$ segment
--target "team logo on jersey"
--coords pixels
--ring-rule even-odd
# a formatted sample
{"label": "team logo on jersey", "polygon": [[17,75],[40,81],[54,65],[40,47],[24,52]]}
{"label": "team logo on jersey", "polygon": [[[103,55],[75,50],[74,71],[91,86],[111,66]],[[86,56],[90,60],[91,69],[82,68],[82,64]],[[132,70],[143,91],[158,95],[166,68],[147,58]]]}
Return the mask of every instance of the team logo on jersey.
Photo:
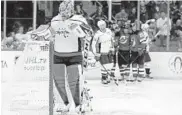
{"label": "team logo on jersey", "polygon": [[65,29],[67,28],[59,28],[58,32],[57,30],[56,33],[65,37],[66,39],[69,35],[69,32]]}
{"label": "team logo on jersey", "polygon": [[121,44],[125,44],[127,41],[127,40],[126,36],[121,36],[120,38],[120,42]]}
{"label": "team logo on jersey", "polygon": [[174,55],[176,56],[172,56],[169,61],[169,66],[170,70],[177,74],[182,73],[182,56],[180,55]]}

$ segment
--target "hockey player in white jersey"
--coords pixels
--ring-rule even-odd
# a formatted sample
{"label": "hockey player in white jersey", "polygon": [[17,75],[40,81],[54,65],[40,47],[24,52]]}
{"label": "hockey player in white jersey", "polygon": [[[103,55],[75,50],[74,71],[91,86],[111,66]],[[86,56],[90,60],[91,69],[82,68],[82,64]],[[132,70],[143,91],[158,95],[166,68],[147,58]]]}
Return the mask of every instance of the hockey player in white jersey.
{"label": "hockey player in white jersey", "polygon": [[[56,33],[53,39],[54,39],[54,71],[53,69],[54,77],[54,81],[60,95],[64,103],[69,111],[72,108],[71,105],[79,106],[81,102],[80,95],[81,97],[80,84],[79,85],[83,70],[82,69],[83,57],[82,53],[83,45],[83,40],[91,37],[92,36],[88,33],[92,30],[91,29],[87,24],[86,20],[83,16],[79,15],[72,15],[73,9],[74,8],[71,2],[72,1],[63,1],[60,6],[59,11],[60,9],[60,13],[52,19],[51,23],[51,27],[56,31]],[[71,96],[69,95],[70,93],[68,92],[71,92]],[[69,98],[72,97],[72,100]]]}
{"label": "hockey player in white jersey", "polygon": [[146,77],[151,79],[154,78],[150,76],[150,72],[151,74],[150,69],[150,65],[151,59],[149,54],[150,50],[150,46],[154,39],[155,42],[154,34],[152,34],[152,32],[155,33],[154,30],[154,26],[156,22],[155,23],[155,19],[149,19],[151,20],[147,20],[145,24],[147,25],[147,29],[145,30],[149,37],[148,37],[146,50],[145,57],[145,71]]}
{"label": "hockey player in white jersey", "polygon": [[145,61],[147,57],[146,56],[146,48],[148,47],[149,39],[148,31],[149,25],[147,24],[142,24],[141,27],[141,32],[139,32],[140,40],[139,39],[140,43],[140,46],[138,48],[139,55],[140,55],[138,59],[139,68],[138,72],[139,76],[138,77],[138,81],[142,81],[140,80],[146,76],[144,76],[145,74],[145,66],[144,68]]}
{"label": "hockey player in white jersey", "polygon": [[101,79],[103,84],[108,84],[110,81],[109,77],[112,66],[113,68],[112,59],[112,54],[114,51],[114,46],[113,42],[114,38],[113,39],[113,34],[110,29],[106,28],[106,22],[102,20],[99,20],[97,24],[100,30],[97,31],[93,39],[92,46],[93,52],[96,57],[97,62],[99,60],[102,66],[101,67],[101,77],[102,75]]}

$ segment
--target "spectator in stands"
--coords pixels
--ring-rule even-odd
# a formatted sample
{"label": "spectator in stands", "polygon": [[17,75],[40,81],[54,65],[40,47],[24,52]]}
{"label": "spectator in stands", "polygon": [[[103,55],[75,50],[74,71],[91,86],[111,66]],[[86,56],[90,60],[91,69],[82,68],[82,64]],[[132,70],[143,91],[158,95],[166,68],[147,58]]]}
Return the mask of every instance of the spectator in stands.
{"label": "spectator in stands", "polygon": [[9,37],[4,38],[2,41],[2,43],[1,48],[4,49],[12,49],[13,48],[13,44],[15,37],[15,33],[14,32],[10,32],[10,34],[9,32],[7,36]]}
{"label": "spectator in stands", "polygon": [[136,7],[133,7],[131,11],[131,13],[129,13],[128,19],[131,20],[131,23],[135,23],[134,22],[137,18],[137,16]]}
{"label": "spectator in stands", "polygon": [[156,10],[156,3],[154,1],[150,1],[146,4],[146,8],[148,13],[148,19],[154,19],[154,15],[157,11]]}
{"label": "spectator in stands", "polygon": [[11,37],[12,40],[11,41],[12,43],[10,47],[11,47],[11,48],[16,50],[17,49],[22,49],[24,44],[23,45],[23,41],[31,40],[30,39],[30,35],[26,34],[24,34],[24,27],[21,23],[17,21],[17,22],[14,23],[13,28],[13,32],[11,32],[12,36],[11,34],[12,39]]}
{"label": "spectator in stands", "polygon": [[182,15],[181,15],[179,21],[180,19],[182,23]]}
{"label": "spectator in stands", "polygon": [[[97,5],[99,6],[102,5],[103,8],[102,8],[104,15],[108,17],[108,5],[107,1],[98,1]],[[99,2],[100,4],[98,4]]]}
{"label": "spectator in stands", "polygon": [[[93,19],[94,23],[94,26],[98,28],[97,26],[97,22],[100,20],[108,21],[107,20],[107,16],[105,16],[103,12],[103,8],[100,4],[100,7],[98,4],[97,8],[96,12],[95,12],[89,16]],[[95,29],[96,29],[96,28],[95,27]]]}
{"label": "spectator in stands", "polygon": [[158,8],[159,6],[159,11],[162,12],[167,13],[168,9],[167,11],[167,5],[166,1],[161,1],[160,3],[159,1]]}
{"label": "spectator in stands", "polygon": [[128,15],[123,7],[121,7],[121,11],[115,15],[115,19],[117,20],[118,25],[122,28],[126,27],[125,26],[125,22],[126,23],[128,19]]}
{"label": "spectator in stands", "polygon": [[81,15],[86,18],[88,16],[86,12],[84,11],[82,7],[83,7],[83,6],[82,2],[78,1],[75,1],[75,9],[74,7],[75,11],[75,14]]}
{"label": "spectator in stands", "polygon": [[154,15],[154,19],[157,20],[160,18],[160,15],[157,11]]}
{"label": "spectator in stands", "polygon": [[160,41],[160,45],[161,47],[165,47],[166,45],[165,40],[166,42],[167,35],[171,33],[168,32],[171,30],[171,20],[169,19],[168,21],[168,17],[167,19],[166,15],[164,11],[161,12],[161,16],[157,21],[157,27],[159,31],[158,32],[159,37]]}
{"label": "spectator in stands", "polygon": [[176,26],[176,30],[175,31],[177,35],[178,45],[178,51],[182,51],[182,21],[180,20],[178,20]]}
{"label": "spectator in stands", "polygon": [[173,23],[177,23],[176,22],[180,17],[182,14],[182,5],[180,9],[180,7],[177,7],[177,5],[173,4],[172,3],[171,7],[170,11],[171,9],[170,15],[172,19]]}
{"label": "spectator in stands", "polygon": [[145,4],[141,4],[141,7],[140,20],[143,24],[144,22],[145,24],[146,20],[148,20],[148,13],[147,13]]}
{"label": "spectator in stands", "polygon": [[182,14],[182,4],[179,9],[179,12],[181,16]]}

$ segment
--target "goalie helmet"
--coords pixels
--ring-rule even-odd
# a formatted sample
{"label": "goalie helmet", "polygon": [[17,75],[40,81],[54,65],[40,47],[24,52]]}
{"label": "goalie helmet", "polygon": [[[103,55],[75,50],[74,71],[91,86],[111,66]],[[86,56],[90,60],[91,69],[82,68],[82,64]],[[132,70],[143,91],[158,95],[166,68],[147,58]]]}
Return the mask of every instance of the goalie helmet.
{"label": "goalie helmet", "polygon": [[59,13],[62,15],[60,16],[64,16],[68,18],[73,15],[74,11],[74,6],[72,0],[65,0],[62,2],[61,3],[59,7]]}

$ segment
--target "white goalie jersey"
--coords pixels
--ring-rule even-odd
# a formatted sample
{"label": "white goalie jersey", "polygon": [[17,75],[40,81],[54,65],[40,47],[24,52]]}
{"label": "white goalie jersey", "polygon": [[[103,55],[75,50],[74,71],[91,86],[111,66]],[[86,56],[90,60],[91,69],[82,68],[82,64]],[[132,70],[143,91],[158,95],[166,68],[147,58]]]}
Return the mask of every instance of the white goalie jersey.
{"label": "white goalie jersey", "polygon": [[53,18],[51,22],[51,26],[54,30],[56,32],[54,40],[55,40],[54,43],[55,41],[54,49],[56,52],[65,53],[78,52],[79,48],[79,43],[78,36],[69,28],[68,24],[70,23],[69,20],[62,21],[62,19],[60,15],[57,15],[57,16]]}
{"label": "white goalie jersey", "polygon": [[55,39],[54,49],[55,51],[64,55],[83,55],[83,65],[86,69],[87,64],[88,52],[90,48],[90,44],[92,37],[92,32],[93,32],[91,28],[88,24],[86,20],[83,16],[79,15],[75,15],[68,19],[64,21],[63,22],[60,15],[59,15],[55,17],[54,17],[51,22],[51,26],[56,32],[54,39]]}

